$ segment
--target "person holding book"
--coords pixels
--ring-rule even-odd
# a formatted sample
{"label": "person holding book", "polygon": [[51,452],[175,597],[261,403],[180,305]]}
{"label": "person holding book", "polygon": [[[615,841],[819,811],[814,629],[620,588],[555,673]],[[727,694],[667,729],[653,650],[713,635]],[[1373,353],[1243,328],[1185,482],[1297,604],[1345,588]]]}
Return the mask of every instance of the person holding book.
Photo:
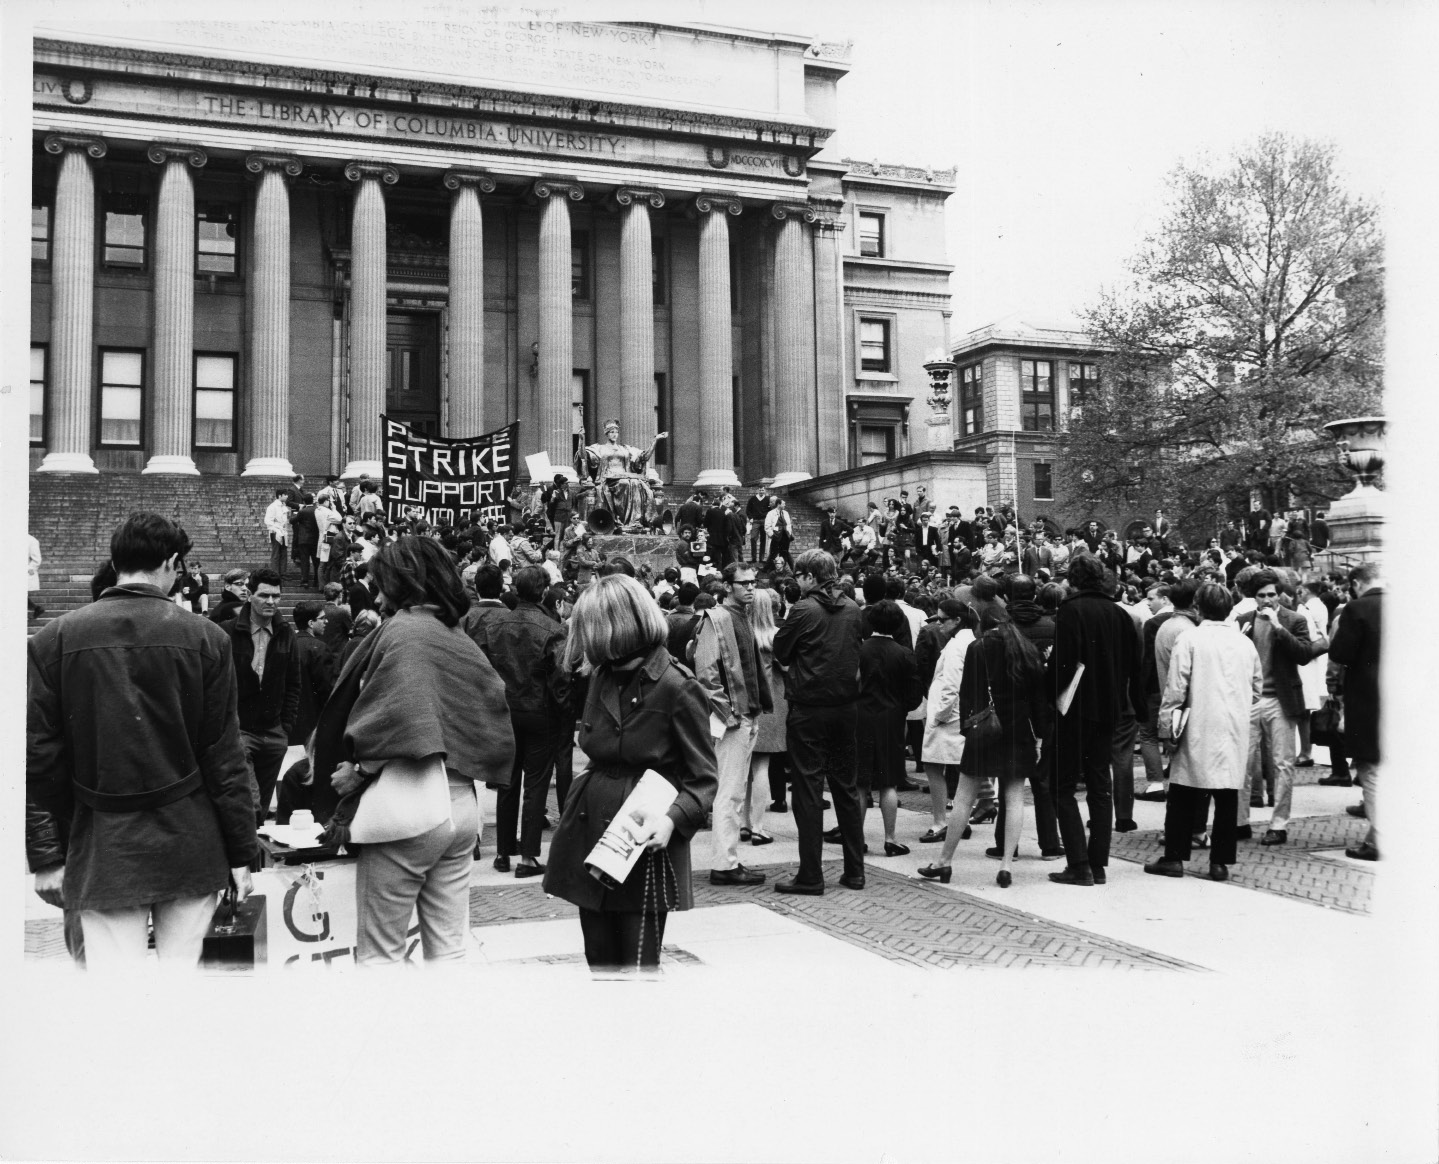
{"label": "person holding book", "polygon": [[[602,577],[579,595],[569,630],[584,660],[580,671],[590,677],[581,723],[579,745],[590,766],[574,780],[550,846],[543,891],[578,906],[587,963],[595,972],[626,968],[657,969],[668,911],[693,907],[689,840],[704,824],[717,790],[717,769],[709,701],[697,680],[673,662],[666,647],[667,625],[658,605],[638,581],[622,573]],[[637,839],[647,850],[622,884],[610,889],[586,869],[587,858],[647,769],[655,771],[675,787],[675,798],[665,812],[637,821]]]}

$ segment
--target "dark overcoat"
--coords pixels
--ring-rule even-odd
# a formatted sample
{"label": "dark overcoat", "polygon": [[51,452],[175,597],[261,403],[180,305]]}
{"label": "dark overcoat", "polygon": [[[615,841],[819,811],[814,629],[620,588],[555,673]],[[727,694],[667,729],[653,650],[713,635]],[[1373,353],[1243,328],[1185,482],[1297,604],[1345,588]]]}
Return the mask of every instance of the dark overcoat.
{"label": "dark overcoat", "polygon": [[1081,590],[1063,601],[1056,612],[1054,648],[1047,663],[1050,699],[1055,701],[1068,686],[1080,662],[1086,667],[1068,714],[1098,724],[1115,725],[1125,712],[1127,698],[1132,708],[1145,706],[1139,686],[1141,667],[1140,642],[1129,614],[1111,599],[1098,590]]}
{"label": "dark overcoat", "polygon": [[1345,745],[1351,759],[1376,764],[1380,759],[1380,674],[1382,627],[1382,589],[1374,587],[1344,607],[1330,649],[1330,658],[1345,667],[1343,692],[1344,708]]}

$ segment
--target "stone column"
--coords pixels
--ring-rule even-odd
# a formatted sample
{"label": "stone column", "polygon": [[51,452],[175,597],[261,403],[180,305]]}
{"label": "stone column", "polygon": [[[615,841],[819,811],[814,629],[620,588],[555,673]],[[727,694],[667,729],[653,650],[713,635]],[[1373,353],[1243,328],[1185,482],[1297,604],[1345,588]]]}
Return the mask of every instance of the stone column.
{"label": "stone column", "polygon": [[813,390],[813,320],[806,311],[808,274],[805,264],[806,235],[805,224],[815,221],[816,211],[805,203],[775,203],[770,212],[779,223],[774,256],[774,370],[775,464],[777,472],[772,485],[780,487],[813,477],[815,463],[815,398]]}
{"label": "stone column", "polygon": [[345,178],[358,183],[352,208],[351,247],[351,315],[350,338],[349,460],[341,476],[353,480],[364,472],[377,481],[382,476],[380,419],[386,403],[387,278],[386,217],[382,185],[395,185],[399,174],[393,166],[355,161],[344,168]]}
{"label": "stone column", "polygon": [[292,155],[252,154],[245,158],[245,169],[260,176],[256,193],[248,292],[251,312],[250,365],[246,447],[249,459],[241,476],[290,478],[295,472],[288,456],[290,348],[290,214],[286,176],[295,177],[301,173],[302,163]]}
{"label": "stone column", "polygon": [[652,234],[648,208],[662,208],[666,200],[660,191],[647,188],[621,187],[613,195],[622,212],[620,255],[620,423],[623,442],[644,449],[655,432]]}
{"label": "stone column", "polygon": [[739,215],[742,206],[737,198],[704,193],[695,199],[694,208],[700,219],[699,248],[699,343],[700,473],[694,485],[705,489],[741,485],[735,470],[730,263],[728,215]]}
{"label": "stone column", "polygon": [[199,475],[191,455],[193,431],[193,346],[195,243],[194,189],[188,167],[200,168],[209,160],[203,149],[181,144],[155,143],[146,150],[150,162],[163,166],[157,203],[154,254],[154,300],[152,425],[150,442],[152,453],[142,473]]}
{"label": "stone column", "polygon": [[814,307],[817,450],[819,475],[825,475],[847,468],[843,267],[839,236],[845,228],[842,201],[816,204],[817,215],[813,238],[814,268]]}
{"label": "stone column", "polygon": [[571,234],[568,202],[583,200],[583,187],[565,180],[541,179],[532,186],[532,196],[543,202],[539,231],[539,343],[535,414],[537,432],[519,435],[523,449],[546,452],[557,469],[571,464],[573,347],[573,310],[571,264]]}
{"label": "stone column", "polygon": [[446,172],[442,183],[454,193],[451,204],[449,254],[449,405],[447,435],[461,437],[477,436],[487,431],[484,402],[484,323],[483,228],[480,194],[494,192],[495,182],[484,172],[455,169]]}
{"label": "stone column", "polygon": [[38,472],[98,473],[91,456],[95,234],[96,219],[93,175],[88,158],[101,159],[108,149],[102,139],[54,133],[45,138],[44,147],[48,153],[62,155],[55,200],[51,271],[52,291],[50,344],[49,447]]}

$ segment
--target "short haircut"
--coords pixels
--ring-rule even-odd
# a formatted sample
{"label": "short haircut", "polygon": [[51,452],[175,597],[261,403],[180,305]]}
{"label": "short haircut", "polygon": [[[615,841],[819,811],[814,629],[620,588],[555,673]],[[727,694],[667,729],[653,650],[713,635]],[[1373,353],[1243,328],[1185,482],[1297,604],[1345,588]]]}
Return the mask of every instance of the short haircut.
{"label": "short haircut", "polygon": [[1039,589],[1037,597],[1038,602],[1044,612],[1052,615],[1066,596],[1066,591],[1064,586],[1056,582],[1049,582]]}
{"label": "short haircut", "polygon": [[1170,589],[1169,597],[1176,610],[1184,610],[1192,607],[1197,593],[1203,583],[1193,576],[1189,576]]}
{"label": "short haircut", "polygon": [[486,562],[477,568],[474,575],[474,587],[477,594],[481,599],[498,599],[504,587],[503,572],[493,563]]}
{"label": "short haircut", "polygon": [[1034,601],[1038,588],[1034,579],[1024,574],[1015,574],[1009,578],[1009,598],[1011,602],[1026,601]]}
{"label": "short haircut", "polygon": [[723,578],[726,584],[733,584],[740,573],[745,572],[754,573],[754,566],[742,561],[734,561],[724,567]]}
{"label": "short haircut", "polygon": [[1068,578],[1072,586],[1080,590],[1100,591],[1104,589],[1106,570],[1099,558],[1090,554],[1081,554],[1074,557],[1069,564]]}
{"label": "short haircut", "polygon": [[958,619],[967,608],[965,604],[951,597],[943,599],[938,606],[938,613],[941,618],[948,619]]}
{"label": "short haircut", "polygon": [[340,597],[343,593],[343,587],[337,582],[329,582],[324,585],[323,590],[323,594],[326,600],[332,601]]}
{"label": "short haircut", "polygon": [[1146,595],[1153,595],[1157,594],[1162,600],[1171,600],[1173,591],[1170,586],[1161,582],[1155,582],[1148,585],[1145,590]]}
{"label": "short haircut", "polygon": [[407,535],[382,548],[369,562],[370,571],[380,591],[395,609],[404,609],[421,605],[429,605],[438,608],[438,616],[445,625],[455,627],[470,607],[461,579],[449,554],[432,539]]}
{"label": "short haircut", "polygon": [[886,597],[886,582],[884,576],[878,573],[872,573],[865,576],[861,585],[861,589],[867,604],[877,603]]}
{"label": "short haircut", "polygon": [[1366,562],[1353,567],[1349,573],[1348,580],[1352,583],[1371,585],[1379,581],[1381,574],[1379,563]]}
{"label": "short haircut", "polygon": [[869,625],[875,633],[893,636],[899,634],[908,622],[904,614],[895,601],[886,598],[870,606],[867,611]]}
{"label": "short haircut", "polygon": [[615,556],[602,565],[599,572],[601,576],[623,575],[633,579],[636,572],[633,563],[626,556]]}
{"label": "short haircut", "polygon": [[273,585],[278,587],[282,586],[282,579],[280,574],[271,568],[265,567],[252,570],[249,576],[249,587],[253,592],[261,585]]}
{"label": "short haircut", "polygon": [[679,572],[677,567],[666,567],[663,572],[663,577],[667,582],[675,583],[679,581]]}
{"label": "short haircut", "polygon": [[1256,572],[1246,580],[1247,586],[1244,590],[1245,596],[1256,597],[1259,591],[1268,585],[1274,585],[1278,591],[1280,581],[1278,576],[1273,570],[1263,569]]}
{"label": "short haircut", "polygon": [[696,611],[711,609],[718,605],[713,594],[702,591],[696,595],[693,606]]}
{"label": "short haircut", "polygon": [[115,585],[117,576],[115,568],[112,561],[108,559],[98,565],[93,575],[90,583],[91,597],[92,601],[96,601],[105,590]]}
{"label": "short haircut", "polygon": [[223,579],[226,586],[231,585],[237,582],[248,584],[248,580],[250,575],[250,569],[239,567],[230,570],[226,572]]}
{"label": "short haircut", "polygon": [[167,560],[176,555],[182,558],[191,551],[190,541],[183,528],[168,518],[156,513],[135,510],[113,532],[110,545],[110,557],[117,574],[148,573],[159,569]]}
{"label": "short haircut", "polygon": [[884,598],[896,602],[904,598],[906,591],[906,585],[903,579],[892,577],[886,581]]}
{"label": "short haircut", "polygon": [[514,574],[513,587],[520,600],[539,604],[550,584],[549,573],[541,566],[526,566]]}
{"label": "short haircut", "polygon": [[701,592],[699,587],[694,582],[686,581],[681,583],[677,591],[677,598],[680,605],[692,606],[696,598]]}
{"label": "short haircut", "polygon": [[818,585],[823,586],[833,583],[837,577],[838,571],[837,564],[833,556],[826,551],[819,549],[811,549],[800,554],[794,564],[795,575],[806,574],[812,576]]}
{"label": "short haircut", "polygon": [[982,574],[974,579],[971,590],[972,596],[976,601],[987,602],[992,601],[1000,595],[1001,587],[998,581],[990,575]]}
{"label": "short haircut", "polygon": [[306,600],[297,603],[294,609],[294,622],[296,627],[302,630],[307,628],[323,611],[322,603],[312,600]]}
{"label": "short haircut", "polygon": [[1223,621],[1227,619],[1233,607],[1233,602],[1228,589],[1215,583],[1207,583],[1200,587],[1193,600],[1193,605],[1203,619],[1211,621]]}
{"label": "short haircut", "polygon": [[577,636],[579,648],[591,668],[651,651],[666,642],[667,624],[652,596],[632,577],[621,573],[599,578],[580,595],[571,617],[571,632]]}

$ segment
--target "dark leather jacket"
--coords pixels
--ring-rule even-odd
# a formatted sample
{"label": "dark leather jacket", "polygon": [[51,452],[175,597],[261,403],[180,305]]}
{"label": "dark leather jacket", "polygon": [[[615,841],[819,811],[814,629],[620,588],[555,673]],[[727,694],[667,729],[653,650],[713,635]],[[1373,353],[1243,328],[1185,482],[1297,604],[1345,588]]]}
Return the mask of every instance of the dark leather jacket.
{"label": "dark leather jacket", "polygon": [[565,637],[562,625],[535,603],[520,601],[513,611],[501,609],[465,628],[486,655],[504,682],[507,702],[511,713],[532,713],[557,717],[566,693],[558,662],[559,653]]}
{"label": "dark leather jacket", "polygon": [[238,612],[235,619],[222,626],[231,638],[237,681],[239,722],[242,730],[260,733],[282,729],[288,738],[299,714],[301,678],[298,653],[295,648],[296,635],[292,627],[277,612],[271,624],[272,637],[265,663],[263,684],[253,671],[254,646],[251,610],[248,604]]}

